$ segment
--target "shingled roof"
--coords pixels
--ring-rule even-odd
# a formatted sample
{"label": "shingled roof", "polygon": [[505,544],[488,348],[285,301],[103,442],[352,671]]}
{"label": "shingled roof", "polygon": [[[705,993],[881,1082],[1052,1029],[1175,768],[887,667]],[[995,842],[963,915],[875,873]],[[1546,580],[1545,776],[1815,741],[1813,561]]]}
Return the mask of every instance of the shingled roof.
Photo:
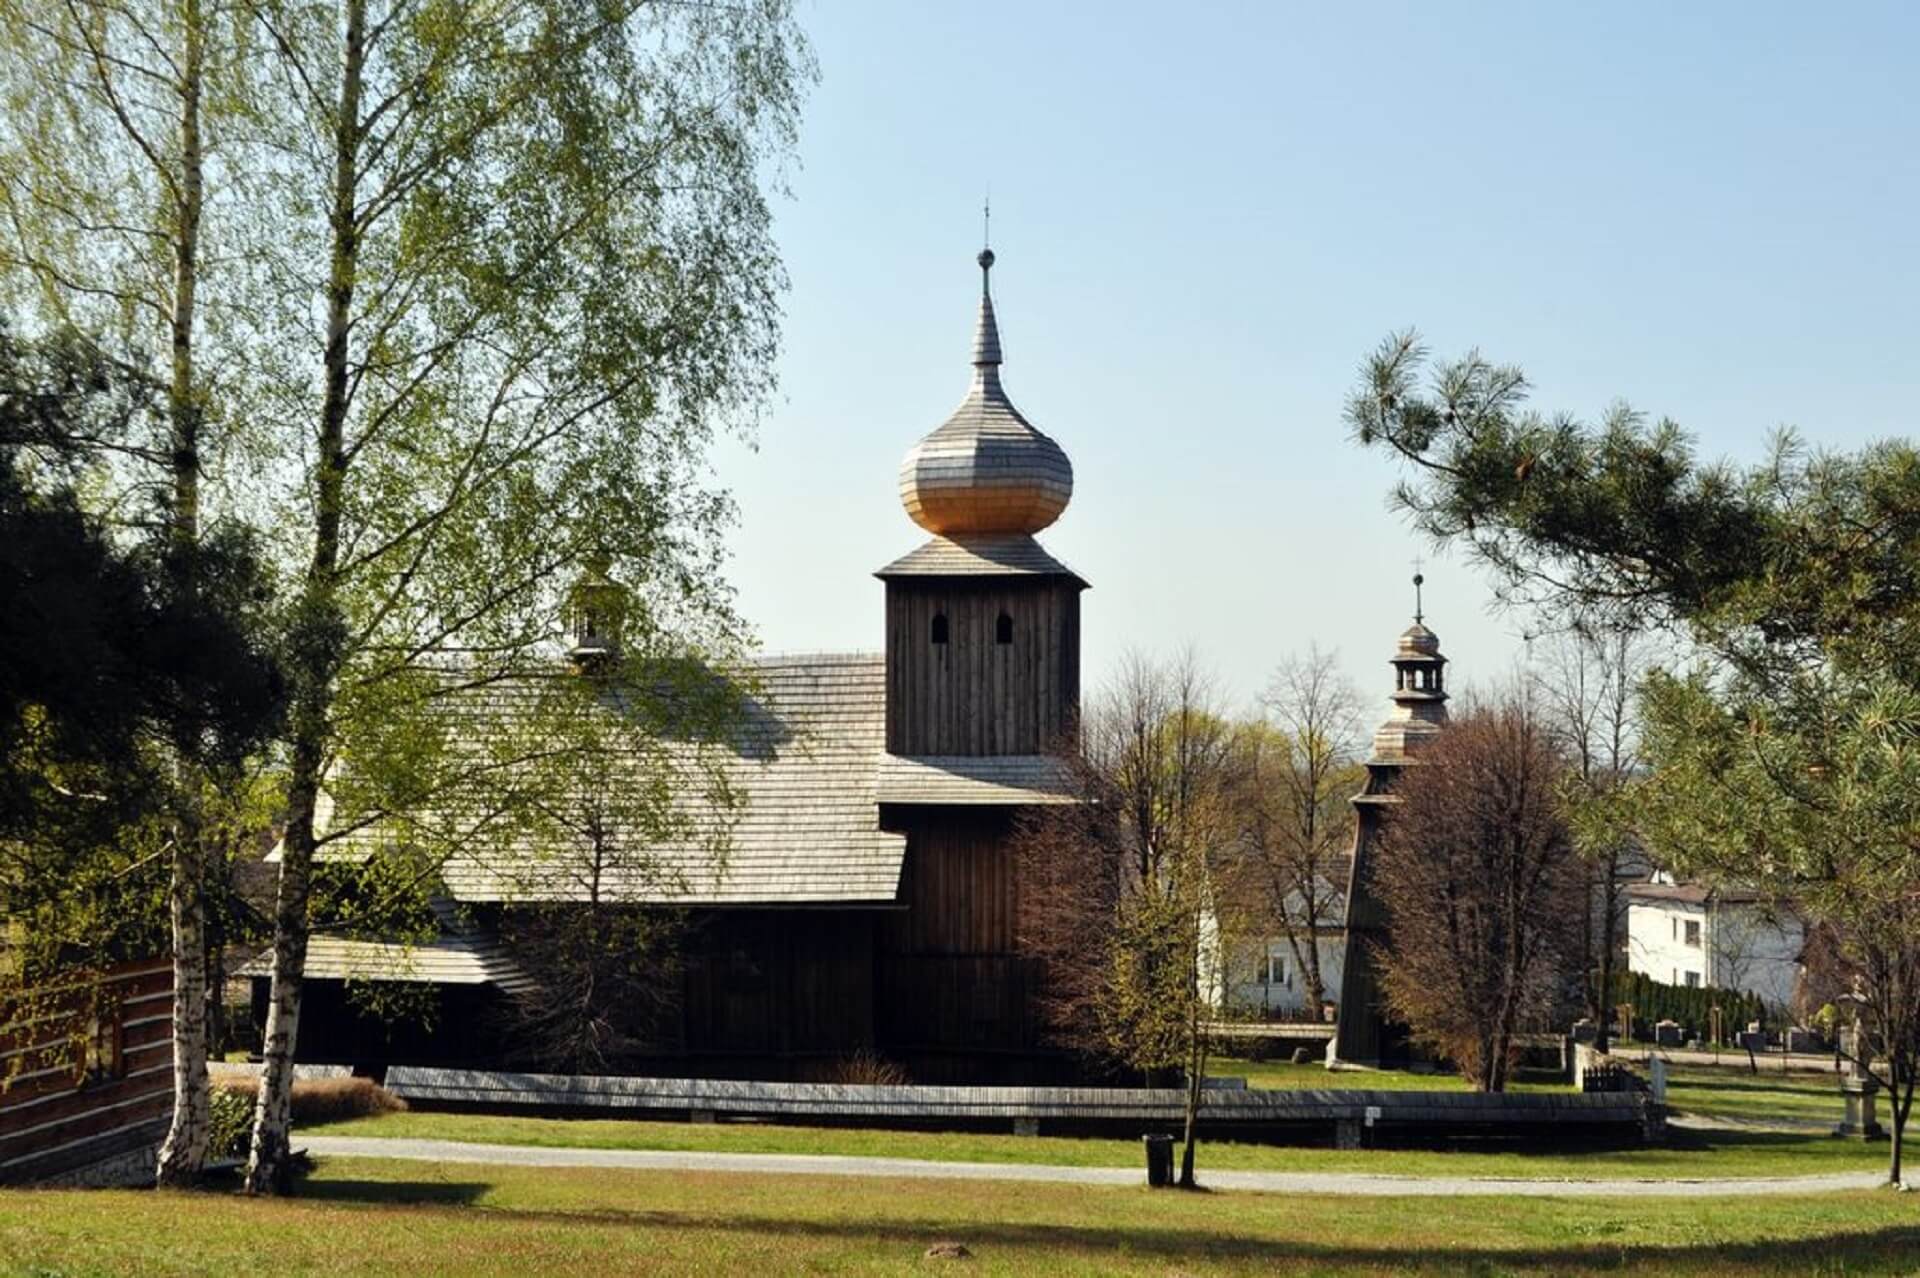
{"label": "shingled roof", "polygon": [[1050,805],[1076,802],[1070,772],[1060,759],[1043,755],[911,757],[882,754],[877,766],[876,798],[883,803],[941,805]]}
{"label": "shingled roof", "polygon": [[1084,588],[1087,584],[1073,570],[1049,554],[1033,537],[1023,534],[972,534],[934,537],[875,573],[881,579],[896,577],[1006,577],[1010,575],[1064,577]]}
{"label": "shingled roof", "polygon": [[[884,662],[878,655],[817,655],[767,658],[749,663],[741,672],[745,709],[722,764],[737,802],[723,809],[698,793],[676,799],[690,821],[681,838],[648,846],[646,858],[627,857],[627,869],[602,876],[602,888],[628,900],[695,906],[892,902],[897,894],[905,837],[880,830],[877,820],[874,760],[884,747]],[[447,889],[460,901],[578,900],[586,895],[577,864],[511,844],[487,854],[455,858],[443,871]]]}
{"label": "shingled roof", "polygon": [[[878,905],[896,901],[906,837],[879,828],[880,804],[1029,805],[1073,802],[1070,781],[1061,762],[1045,756],[907,758],[885,752],[885,662],[879,653],[768,657],[746,662],[731,677],[744,694],[743,710],[718,762],[734,802],[722,804],[696,785],[671,799],[681,819],[671,837],[650,836],[638,828],[615,830],[607,841],[621,846],[623,855],[595,870],[602,895],[639,903],[689,906]],[[454,845],[440,872],[447,894],[457,902],[577,901],[588,896],[586,860],[534,835],[491,828],[485,818],[457,813],[416,814],[410,825],[473,831],[439,836]],[[380,845],[407,841],[399,822],[342,834],[322,850],[327,859],[362,859]],[[539,689],[493,686],[482,695],[489,710],[472,731],[510,732],[517,702],[536,703]],[[387,965],[390,958],[352,944],[327,942],[322,961],[331,967]],[[589,702],[619,714],[623,696],[616,688]],[[647,742],[668,752],[682,747],[672,742]],[[428,961],[456,960],[453,949]]]}

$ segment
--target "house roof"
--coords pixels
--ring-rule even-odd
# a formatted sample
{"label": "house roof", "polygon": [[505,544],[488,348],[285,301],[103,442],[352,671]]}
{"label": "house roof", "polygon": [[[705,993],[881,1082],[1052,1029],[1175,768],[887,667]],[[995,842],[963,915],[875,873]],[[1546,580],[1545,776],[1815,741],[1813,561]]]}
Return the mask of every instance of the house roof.
{"label": "house roof", "polygon": [[1683,883],[1638,883],[1628,886],[1627,893],[1630,900],[1651,903],[1667,903],[1693,905],[1703,905],[1710,901],[1729,904],[1755,903],[1764,899],[1762,894],[1752,888],[1738,887],[1715,887],[1703,884]]}
{"label": "house roof", "polygon": [[[514,961],[495,937],[463,925],[451,902],[434,901],[434,911],[441,924],[440,936],[413,944],[342,937],[320,932],[309,937],[304,975],[312,979],[460,985],[494,985],[511,995],[535,992],[536,984]],[[245,977],[267,977],[271,971],[272,955],[269,950],[244,964],[236,974]]]}
{"label": "house roof", "polygon": [[[450,936],[416,944],[356,939],[317,934],[310,938],[304,975],[311,979],[467,985],[493,984],[515,993],[533,989],[532,981],[505,957],[495,940],[471,936]],[[239,976],[264,977],[271,973],[271,952],[258,956],[240,969]]]}
{"label": "house roof", "polygon": [[[718,762],[736,802],[723,806],[705,792],[675,795],[672,805],[685,824],[664,840],[643,830],[615,831],[627,851],[620,864],[600,867],[600,890],[626,900],[691,906],[893,902],[897,892],[906,839],[878,828],[875,764],[884,747],[885,711],[884,661],[879,655],[778,656],[747,663],[739,673],[744,711]],[[578,859],[548,853],[524,840],[494,840],[486,851],[451,859],[443,873],[448,889],[460,901],[584,900],[589,890]]]}

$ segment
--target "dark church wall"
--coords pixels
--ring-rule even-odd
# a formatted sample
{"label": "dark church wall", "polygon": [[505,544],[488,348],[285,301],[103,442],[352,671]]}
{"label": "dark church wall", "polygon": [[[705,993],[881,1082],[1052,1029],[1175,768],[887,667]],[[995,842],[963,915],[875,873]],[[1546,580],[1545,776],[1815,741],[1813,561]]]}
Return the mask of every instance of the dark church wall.
{"label": "dark church wall", "polygon": [[[1068,731],[1079,697],[1079,584],[1066,578],[1018,577],[986,580],[913,578],[887,582],[887,749],[903,755],[1035,754],[1050,750]],[[946,643],[935,642],[937,617],[945,620]],[[1007,617],[1010,642],[1001,643],[1001,616]]]}
{"label": "dark church wall", "polygon": [[1037,988],[1036,964],[1018,950],[1019,883],[1011,839],[1014,815],[1006,808],[884,807],[882,824],[909,836],[900,899],[906,910],[882,917],[879,930],[877,1031],[882,1053],[910,1065],[919,1082],[998,1082],[1037,1081],[1059,1075],[1061,1061],[1044,1047],[1032,1000]]}
{"label": "dark church wall", "polygon": [[[832,1082],[863,1052],[905,1069],[914,1081],[944,1083],[1069,1082],[1073,1064],[1045,1046],[1033,1005],[1037,966],[1018,952],[1019,883],[1011,839],[1015,816],[1006,807],[883,807],[882,824],[909,838],[900,894],[892,908],[703,910],[691,912],[683,944],[678,1013],[655,1053],[626,1062],[623,1073]],[[341,982],[309,981],[299,1037],[299,1060],[373,1067],[392,1063],[533,1068],[515,1057],[494,987],[440,987],[431,1025],[405,1018],[388,1024],[349,1005]],[[264,1014],[265,981],[257,981],[256,1012]]]}
{"label": "dark church wall", "polygon": [[[873,911],[742,910],[701,912],[691,922],[682,980],[682,1049],[689,1056],[721,1062],[731,1058],[745,1067],[753,1056],[795,1062],[807,1057],[826,1067],[874,1043],[874,939],[878,914]],[[765,1076],[795,1076],[820,1073],[820,1068],[788,1064]]]}

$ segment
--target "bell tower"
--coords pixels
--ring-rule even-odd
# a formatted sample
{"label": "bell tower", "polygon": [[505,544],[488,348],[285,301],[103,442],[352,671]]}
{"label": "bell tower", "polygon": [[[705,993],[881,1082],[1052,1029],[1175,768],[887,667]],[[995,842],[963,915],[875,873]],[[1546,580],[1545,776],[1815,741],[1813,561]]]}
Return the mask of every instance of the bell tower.
{"label": "bell tower", "polygon": [[1444,669],[1448,661],[1440,652],[1438,636],[1423,624],[1422,574],[1412,577],[1417,599],[1413,625],[1400,635],[1391,663],[1396,673],[1391,712],[1375,733],[1364,789],[1352,799],[1355,815],[1355,838],[1346,896],[1345,944],[1336,1037],[1329,1049],[1329,1061],[1373,1066],[1404,1054],[1385,1004],[1371,948],[1384,940],[1385,912],[1371,889],[1370,874],[1381,827],[1397,801],[1392,791],[1404,767],[1417,765],[1417,754],[1442,733],[1447,721]]}
{"label": "bell tower", "polygon": [[1055,522],[1071,500],[1072,466],[1060,445],[1026,421],[1001,384],[1002,349],[989,282],[996,255],[988,248],[978,255],[982,284],[968,393],[947,421],[908,450],[900,471],[899,492],[908,515],[932,536],[925,544],[876,573],[886,586],[886,749],[902,756],[1036,755],[1048,752],[1071,730],[1079,701],[1080,594],[1087,584],[1040,546],[1032,535]]}

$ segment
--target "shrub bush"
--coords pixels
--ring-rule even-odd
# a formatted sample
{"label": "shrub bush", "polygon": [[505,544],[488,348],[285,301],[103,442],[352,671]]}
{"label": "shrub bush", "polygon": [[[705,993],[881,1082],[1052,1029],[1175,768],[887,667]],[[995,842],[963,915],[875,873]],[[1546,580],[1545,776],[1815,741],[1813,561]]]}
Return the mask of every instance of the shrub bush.
{"label": "shrub bush", "polygon": [[208,1156],[211,1161],[247,1157],[254,1104],[249,1094],[223,1084],[216,1084],[211,1091]]}
{"label": "shrub bush", "polygon": [[1676,1021],[1688,1031],[1705,1039],[1709,1034],[1711,1008],[1718,1006],[1722,1011],[1722,1031],[1728,1043],[1752,1021],[1768,1022],[1771,1018],[1763,1000],[1753,994],[1711,986],[1689,987],[1659,982],[1643,973],[1616,973],[1613,1003],[1633,1003],[1635,1022],[1644,1022],[1650,1034],[1652,1024],[1664,1019]]}
{"label": "shrub bush", "polygon": [[835,1063],[830,1081],[838,1084],[899,1086],[909,1083],[909,1076],[903,1068],[868,1049],[861,1049]]}

